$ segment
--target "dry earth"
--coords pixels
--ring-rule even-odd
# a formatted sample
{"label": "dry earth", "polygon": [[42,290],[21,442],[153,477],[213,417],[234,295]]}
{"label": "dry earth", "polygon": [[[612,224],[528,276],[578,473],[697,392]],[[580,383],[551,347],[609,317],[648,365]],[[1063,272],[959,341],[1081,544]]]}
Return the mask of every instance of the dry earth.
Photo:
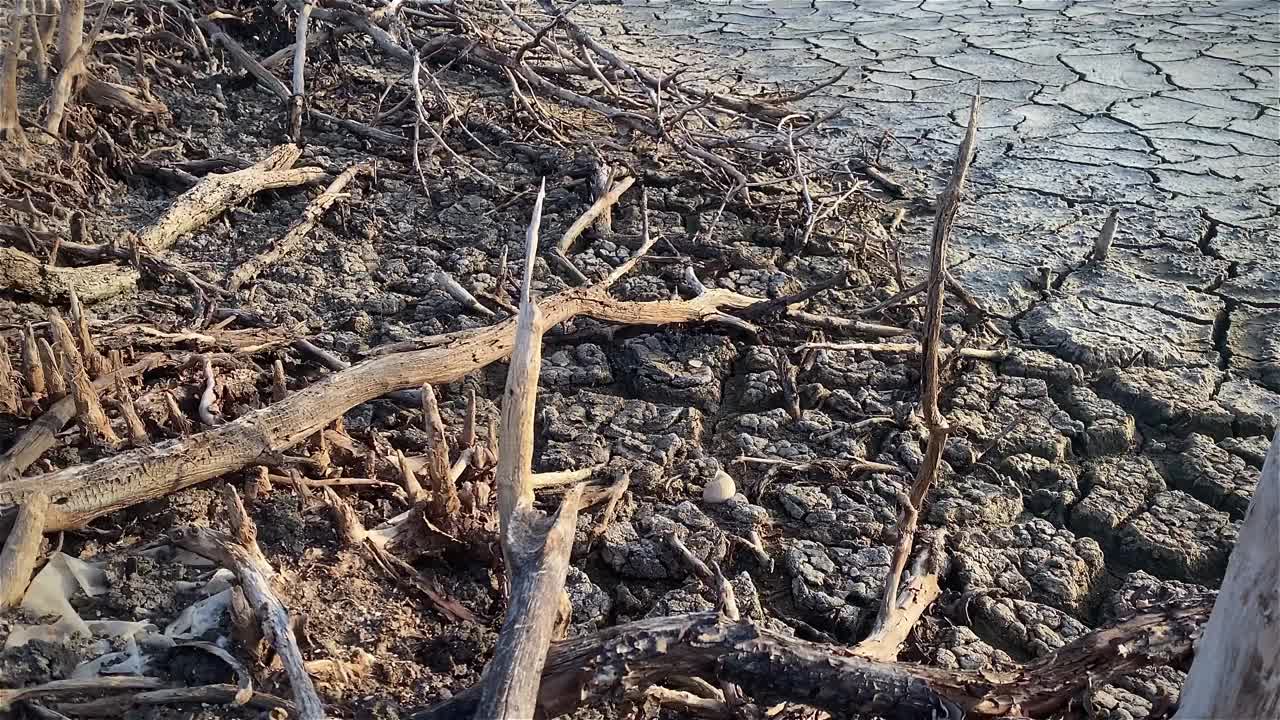
{"label": "dry earth", "polygon": [[[616,297],[655,301],[683,291],[686,265],[707,285],[772,298],[845,274],[852,286],[820,292],[803,309],[920,331],[917,301],[859,315],[923,277],[934,197],[946,179],[978,79],[985,101],[971,187],[957,223],[949,263],[975,302],[949,307],[948,344],[1011,349],[1003,361],[959,360],[946,370],[942,408],[956,429],[923,521],[928,531],[947,529],[943,595],[916,629],[902,659],[964,669],[998,668],[1044,655],[1139,605],[1217,586],[1280,414],[1280,261],[1276,258],[1279,28],[1267,2],[688,2],[581,3],[572,16],[640,64],[748,92],[783,92],[847,71],[799,108],[840,114],[815,136],[833,183],[871,180],[820,228],[804,255],[789,256],[797,208],[731,203],[686,160],[633,135],[600,146],[611,163],[631,166],[647,189],[661,261],[647,264],[618,283]],[[543,472],[599,466],[602,483],[627,470],[631,489],[603,537],[593,538],[602,508],[583,513],[569,581],[574,633],[714,605],[665,538],[676,533],[698,554],[720,553],[747,616],[802,638],[851,643],[866,634],[886,579],[900,492],[923,458],[916,359],[877,352],[795,352],[813,328],[779,320],[754,339],[726,326],[620,327],[580,320],[549,332],[544,352],[534,469]],[[320,123],[308,128],[302,162],[336,174],[353,163],[377,160],[377,178],[358,178],[300,248],[218,303],[265,327],[283,327],[354,363],[386,344],[495,323],[442,291],[430,273],[446,271],[472,292],[498,294],[501,257],[514,272],[538,179],[548,178],[544,238],[557,238],[590,203],[591,151],[555,140],[512,100],[502,79],[433,59],[426,63],[467,118],[446,137],[495,187],[435,145],[424,156],[421,180],[407,153]],[[268,558],[288,579],[284,603],[302,618],[306,659],[349,662],[346,675],[317,675],[324,700],[340,718],[401,718],[478,681],[504,611],[495,566],[446,551],[416,562],[482,622],[450,622],[340,544],[329,513],[284,484],[248,505]],[[289,123],[275,99],[229,62],[187,55],[181,46],[154,50],[150,89],[170,112],[155,119],[77,107],[72,144],[31,133],[25,157],[0,146],[0,222],[68,236],[72,213],[84,214],[88,241],[103,242],[141,228],[166,210],[188,183],[165,168],[210,159],[192,174],[243,167],[283,141]],[[204,595],[211,568],[154,546],[181,525],[225,526],[217,481],[102,518],[84,531],[49,537],[64,553],[104,565],[105,593],[75,601],[81,616],[168,625]],[[271,362],[278,355],[296,392],[329,371],[292,347],[239,355],[129,328],[207,329],[210,299],[144,269],[135,289],[91,304],[95,334],[107,348],[219,353],[217,410],[229,420],[270,402]],[[363,37],[349,35],[312,50],[314,107],[407,133],[405,73]],[[267,191],[178,242],[166,255],[213,284],[282,235],[318,190]],[[1176,698],[1185,668],[1155,667],[1084,692],[1069,714],[1108,719],[1159,717]],[[345,431],[364,448],[375,436],[411,456],[427,444],[417,408],[385,398],[359,405],[344,416]],[[103,647],[34,643],[0,652],[0,688],[64,679]],[[204,376],[199,365],[153,373],[134,392],[155,439],[178,436],[163,400],[168,389],[195,425]],[[612,234],[593,235],[573,257],[583,273],[598,279],[635,249],[642,219],[636,189],[615,210]],[[497,416],[505,367],[498,365],[437,389],[451,440],[460,438],[468,390],[476,390],[481,429]],[[292,14],[229,2],[227,30],[260,59],[292,42]],[[228,665],[201,651],[142,645],[149,673],[186,685],[235,681]],[[23,324],[45,321],[47,299],[11,289],[0,295],[5,341],[16,360]],[[384,485],[343,490],[368,527],[407,509]],[[136,37],[103,38],[98,68],[135,87]],[[262,710],[177,704],[128,710],[138,718],[259,718]],[[89,462],[103,454],[73,429],[28,474]],[[796,362],[804,415],[793,420],[783,402],[775,349]],[[722,468],[737,480],[738,495],[724,504],[703,503],[703,488]],[[534,291],[545,296],[573,284],[557,265],[539,258]],[[1109,210],[1120,211],[1115,243],[1107,260],[1087,259]],[[248,657],[217,612],[199,636]],[[34,123],[44,91],[24,74],[22,116]],[[109,31],[122,35],[157,18],[128,10]],[[553,107],[569,135],[599,119]],[[0,436],[15,438],[30,421],[23,413],[0,416]],[[839,463],[884,462],[902,473],[844,472]],[[801,470],[744,462],[744,456],[804,463],[835,461]],[[35,620],[18,611],[0,617],[0,636]],[[278,675],[261,671],[262,689],[289,696]],[[362,473],[362,461],[333,452],[344,475]],[[398,472],[385,459],[364,476],[393,481]],[[575,717],[623,717],[622,703]],[[894,186],[862,174],[873,158]],[[256,476],[252,469],[225,477],[239,487]],[[761,553],[734,538],[761,537]],[[291,454],[316,457],[314,442]]]}

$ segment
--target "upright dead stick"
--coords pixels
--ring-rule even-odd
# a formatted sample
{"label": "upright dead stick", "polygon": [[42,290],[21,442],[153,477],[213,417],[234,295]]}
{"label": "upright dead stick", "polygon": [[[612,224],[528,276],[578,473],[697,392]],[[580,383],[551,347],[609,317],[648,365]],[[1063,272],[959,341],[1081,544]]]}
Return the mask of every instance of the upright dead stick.
{"label": "upright dead stick", "polygon": [[82,38],[85,7],[85,0],[64,0],[59,30],[59,59],[62,67],[55,81],[49,102],[45,130],[51,134],[59,135],[66,109],[81,84],[82,77],[86,72],[87,59],[112,5],[112,0],[106,0],[102,5],[87,38]]}
{"label": "upright dead stick", "polygon": [[1109,211],[1102,228],[1093,246],[1092,257],[1094,261],[1101,262],[1107,259],[1117,229],[1119,208],[1112,207]]}
{"label": "upright dead stick", "polygon": [[[44,0],[30,0],[26,17],[28,24],[28,30],[31,34],[30,45],[30,59],[35,66],[35,76],[37,81],[42,84],[48,81],[48,72],[47,37],[41,32],[41,25],[49,23],[51,19],[52,13],[44,7]],[[48,17],[39,17],[47,13]]]}
{"label": "upright dead stick", "polygon": [[55,308],[49,308],[49,320],[55,340],[58,344],[62,354],[65,373],[80,421],[84,425],[87,435],[102,442],[111,448],[119,445],[120,439],[114,432],[103,408],[97,391],[90,379],[85,365],[70,329]]}
{"label": "upright dead stick", "polygon": [[126,381],[122,376],[116,374],[114,386],[116,397],[116,405],[126,426],[130,443],[135,447],[140,447],[150,444],[150,439],[146,431],[146,426],[138,414],[133,398]]}
{"label": "upright dead stick", "polygon": [[62,364],[56,351],[44,337],[37,338],[37,345],[50,399],[56,401],[60,400],[67,396],[67,388],[63,372]]}
{"label": "upright dead stick", "polygon": [[500,537],[509,571],[512,559],[507,554],[513,519],[517,512],[531,512],[534,496],[529,476],[532,471],[534,410],[541,358],[542,320],[541,310],[531,297],[531,284],[545,190],[545,178],[537,195],[526,235],[525,261],[521,289],[520,310],[515,331],[515,345],[512,352],[504,395],[499,456],[495,479],[497,485]]}
{"label": "upright dead stick", "polygon": [[229,537],[221,533],[203,528],[190,528],[178,533],[174,542],[184,548],[218,561],[236,574],[251,607],[255,609],[262,627],[264,636],[270,639],[280,657],[294,694],[298,719],[303,720],[324,720],[326,716],[323,705],[304,666],[305,662],[294,635],[288,612],[271,586],[278,576],[262,554],[256,542],[256,530],[232,485],[224,485],[223,490],[233,534]]}
{"label": "upright dead stick", "polygon": [[362,163],[347,168],[318,196],[308,205],[299,219],[294,222],[279,242],[269,250],[243,263],[228,276],[227,287],[230,291],[237,291],[243,284],[256,277],[262,270],[291,253],[296,249],[328,210],[336,201],[346,196],[343,190],[357,174],[370,170],[370,165]]}
{"label": "upright dead stick", "polygon": [[545,189],[545,180],[537,195],[526,239],[526,254],[515,346],[510,363],[502,413],[502,431],[496,476],[501,540],[510,591],[509,607],[495,653],[486,672],[480,701],[474,716],[477,720],[520,720],[533,717],[544,665],[561,601],[570,558],[582,488],[577,485],[567,493],[556,516],[550,520],[533,507],[532,469],[534,412],[541,359],[542,315],[530,293]]}
{"label": "upright dead stick", "polygon": [[107,359],[98,351],[88,327],[88,316],[75,290],[70,288],[70,318],[80,350],[92,377],[99,377],[110,370]]}
{"label": "upright dead stick", "polygon": [[27,324],[23,336],[21,350],[21,359],[23,372],[28,391],[34,396],[43,395],[46,389],[46,384],[43,367],[39,354],[39,350],[34,330],[31,324]]}
{"label": "upright dead stick", "polygon": [[1275,432],[1262,472],[1228,565],[1222,587],[1183,688],[1175,720],[1197,720],[1201,718],[1280,718],[1280,634],[1275,613],[1280,606],[1280,553],[1276,552],[1280,529],[1280,431]]}
{"label": "upright dead stick", "polygon": [[0,413],[16,414],[20,406],[20,399],[21,395],[15,382],[11,358],[8,350],[7,343],[0,338]]}
{"label": "upright dead stick", "polygon": [[[979,111],[979,95],[975,92],[970,108],[970,114],[965,137],[958,151],[952,175],[939,201],[932,234],[929,281],[925,317],[925,334],[922,344],[922,412],[928,435],[925,457],[901,511],[893,560],[888,574],[879,612],[872,630],[873,635],[884,633],[894,622],[894,615],[899,612],[899,585],[911,551],[919,515],[928,492],[938,473],[943,449],[950,427],[939,408],[942,311],[946,278],[946,249],[975,149]],[[896,659],[897,647],[891,649]]]}
{"label": "upright dead stick", "polygon": [[199,229],[227,210],[255,194],[268,190],[295,186],[318,180],[326,175],[321,168],[291,168],[300,156],[301,150],[291,144],[276,147],[264,158],[248,168],[226,174],[211,174],[202,179],[196,186],[182,194],[162,216],[140,233],[138,241],[141,246],[156,252],[164,252],[184,235]]}
{"label": "upright dead stick", "polygon": [[61,0],[62,8],[58,26],[59,30],[58,45],[59,60],[64,68],[71,58],[81,48],[85,13],[85,0]]}
{"label": "upright dead stick", "polygon": [[300,9],[297,21],[295,47],[292,70],[292,95],[289,102],[290,126],[290,136],[295,144],[300,144],[305,104],[305,75],[307,40],[309,19],[314,7],[313,1],[307,0]]}
{"label": "upright dead stick", "polygon": [[449,449],[435,392],[430,384],[424,384],[421,390],[424,425],[427,436],[427,458],[426,469],[432,490],[432,514],[437,522],[450,523],[459,511],[461,506],[457,493],[456,485],[450,473],[449,456]]}
{"label": "upright dead stick", "polygon": [[[0,485],[19,476],[56,442],[56,436],[76,414],[76,406],[73,398],[65,398],[56,402],[42,415],[27,428],[25,432],[0,458]],[[166,355],[158,353],[145,356],[132,365],[94,380],[95,391],[103,392],[115,382],[140,375],[166,361]]]}
{"label": "upright dead stick", "polygon": [[0,58],[0,141],[14,140],[19,142],[25,139],[18,112],[17,82],[22,33],[24,0],[14,0],[9,4],[12,6],[8,20],[7,35]]}
{"label": "upright dead stick", "polygon": [[21,601],[31,580],[45,527],[45,518],[48,501],[46,497],[36,496],[24,502],[19,511],[13,528],[0,553],[0,612],[4,612],[17,606]]}

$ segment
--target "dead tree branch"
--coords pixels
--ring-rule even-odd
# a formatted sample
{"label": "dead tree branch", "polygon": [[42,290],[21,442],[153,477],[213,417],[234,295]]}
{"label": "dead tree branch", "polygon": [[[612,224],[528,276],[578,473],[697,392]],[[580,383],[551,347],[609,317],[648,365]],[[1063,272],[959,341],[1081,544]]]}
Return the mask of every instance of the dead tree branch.
{"label": "dead tree branch", "polygon": [[533,718],[543,667],[559,609],[570,558],[582,488],[577,485],[566,494],[556,515],[550,519],[535,508],[532,469],[535,407],[540,366],[543,318],[531,290],[545,188],[545,180],[536,198],[526,237],[526,252],[519,313],[503,404],[500,447],[496,477],[500,540],[507,571],[510,600],[505,620],[494,655],[485,674],[480,702],[474,716],[479,720]]}
{"label": "dead tree branch", "polygon": [[[899,587],[912,547],[918,519],[929,490],[938,475],[943,449],[951,428],[939,408],[942,317],[945,285],[947,245],[960,202],[975,148],[979,113],[979,95],[975,93],[970,106],[970,114],[966,134],[958,152],[951,177],[939,201],[932,234],[929,281],[925,317],[925,335],[922,342],[922,412],[928,433],[925,456],[909,494],[903,500],[897,531],[898,536],[879,611],[872,632],[872,637],[884,636],[898,623],[897,615],[901,612]],[[896,659],[898,648],[879,644],[880,659]]]}
{"label": "dead tree branch", "polygon": [[336,202],[346,196],[343,190],[355,176],[371,169],[367,163],[353,165],[338,175],[330,185],[305,208],[300,218],[294,222],[279,241],[268,250],[244,262],[229,274],[226,284],[228,290],[234,292],[254,278],[264,269],[294,251],[318,223],[328,209]]}
{"label": "dead tree branch", "polygon": [[[716,612],[641,620],[558,643],[549,653],[538,698],[539,717],[556,718],[630,690],[645,688],[677,675],[725,680],[751,688],[758,703],[789,701],[825,709],[840,716],[873,715],[900,718],[992,718],[1009,716],[1044,717],[1068,705],[1082,689],[1145,667],[1182,661],[1190,656],[1213,603],[1212,595],[1201,595],[1139,613],[1112,626],[1088,634],[1053,653],[1008,673],[952,671],[913,664],[882,662],[849,656],[845,649],[780,636],[748,622],[728,623]],[[475,686],[429,709],[410,716],[410,720],[441,720],[474,716],[482,688]]]}
{"label": "dead tree branch", "polygon": [[263,191],[296,186],[322,179],[326,173],[320,168],[291,168],[302,153],[296,146],[290,144],[276,147],[261,160],[248,168],[230,173],[206,176],[194,187],[182,194],[163,215],[140,233],[138,241],[141,246],[158,253],[167,250],[185,234],[196,231],[230,208]]}

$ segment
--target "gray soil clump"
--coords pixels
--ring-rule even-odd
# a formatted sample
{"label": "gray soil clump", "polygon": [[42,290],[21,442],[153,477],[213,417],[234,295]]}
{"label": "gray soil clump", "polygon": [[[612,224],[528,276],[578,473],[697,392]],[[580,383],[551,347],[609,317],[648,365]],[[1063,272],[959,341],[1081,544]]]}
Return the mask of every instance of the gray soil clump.
{"label": "gray soil clump", "polygon": [[1133,517],[1118,529],[1116,536],[1117,558],[1131,567],[1144,568],[1168,578],[1209,584],[1225,572],[1227,558],[1238,531],[1226,513],[1215,510],[1182,491],[1170,490],[1156,495],[1146,509]]}

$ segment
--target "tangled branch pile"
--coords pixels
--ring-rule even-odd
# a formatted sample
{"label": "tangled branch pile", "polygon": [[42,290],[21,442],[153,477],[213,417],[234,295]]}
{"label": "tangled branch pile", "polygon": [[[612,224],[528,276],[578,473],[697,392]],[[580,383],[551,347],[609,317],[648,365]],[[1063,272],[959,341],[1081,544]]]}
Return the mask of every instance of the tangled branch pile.
{"label": "tangled branch pile", "polygon": [[[287,485],[303,506],[326,507],[341,544],[453,624],[486,622],[416,563],[424,557],[464,557],[492,572],[507,617],[483,682],[414,718],[557,716],[619,699],[717,718],[774,716],[770,702],[876,717],[1051,716],[1087,685],[1144,665],[1189,659],[1213,603],[1208,595],[1146,610],[1007,674],[949,671],[897,660],[914,626],[939,595],[946,538],[930,532],[916,551],[916,524],[937,477],[949,426],[939,404],[944,359],[1005,357],[1004,348],[949,348],[942,345],[946,296],[977,307],[947,274],[946,248],[977,141],[978,99],[948,187],[937,203],[928,280],[885,301],[881,309],[925,292],[923,320],[911,328],[806,312],[807,300],[850,283],[839,275],[766,298],[702,285],[696,261],[731,262],[715,231],[727,210],[769,219],[781,233],[778,267],[838,246],[902,280],[884,227],[873,223],[855,250],[829,228],[876,213],[867,182],[891,183],[872,163],[830,154],[819,142],[825,120],[791,107],[828,83],[786,95],[751,98],[676,74],[661,75],[615,53],[571,18],[574,5],[403,0],[209,4],[182,0],[129,4],[13,0],[0,20],[6,30],[0,85],[0,139],[14,162],[0,167],[5,223],[0,224],[0,287],[13,296],[48,304],[44,319],[14,324],[0,343],[0,412],[16,431],[0,462],[0,610],[29,602],[45,534],[86,529],[92,522],[213,479],[240,480],[250,504]],[[587,471],[534,474],[534,415],[544,333],[578,317],[618,327],[714,323],[754,341],[776,329],[898,339],[857,349],[920,356],[925,458],[900,501],[893,560],[872,633],[851,647],[806,642],[745,619],[715,557],[698,557],[673,533],[668,541],[716,599],[718,611],[640,620],[567,640],[565,580],[581,508],[605,506],[588,538],[599,538],[630,491],[626,468],[601,484]],[[546,184],[535,193],[517,285],[503,253],[492,284],[468,287],[441,269],[425,280],[488,325],[391,341],[352,364],[310,342],[299,327],[275,326],[245,309],[261,277],[295,253],[357,186],[391,177],[420,184],[429,199],[436,179],[453,174],[515,206],[533,192],[499,171],[514,154],[548,174],[588,187],[590,201],[554,244],[538,247]],[[91,715],[184,701],[287,710],[307,720],[329,716],[286,603],[286,581],[265,552],[240,492],[223,482],[220,517],[227,533],[198,526],[173,529],[161,544],[210,559],[235,574],[227,611],[248,666],[217,646],[203,648],[235,668],[238,683],[173,688],[150,677],[69,679],[0,691],[0,709],[57,714],[41,703],[72,697],[55,712]],[[173,122],[166,98],[199,82],[227,109],[226,88],[257,84],[274,112],[270,149],[252,161],[225,157],[156,161],[167,152],[200,144]],[[277,241],[214,278],[173,251],[261,194],[324,184]],[[481,437],[475,393],[451,443],[437,389],[509,357],[500,426]],[[190,320],[163,328],[140,317],[95,320],[85,306],[118,298],[146,283],[186,289]],[[421,456],[393,451],[376,430],[349,434],[343,418],[354,407],[388,395],[403,405],[425,438]],[[143,175],[182,191],[163,211],[144,223],[88,219],[99,196]],[[649,189],[676,186],[701,194],[693,203],[712,217],[686,238],[661,236],[650,227]],[[644,261],[672,266],[683,293],[639,300],[615,298],[615,287]],[[330,80],[359,51],[386,87],[375,104],[347,103]],[[366,529],[353,488],[392,489],[404,511]],[[461,102],[444,77],[466,67],[505,100]],[[615,267],[588,266],[579,253],[589,238],[609,238],[629,249]],[[778,353],[782,403],[797,420],[806,411],[789,358]],[[306,152],[312,143],[337,136],[363,156],[339,167]],[[633,186],[639,189],[639,233],[614,232],[614,215]],[[292,701],[253,689],[277,660]],[[308,372],[291,383],[281,358],[289,350],[329,373]],[[48,457],[69,435],[81,456],[59,468]],[[548,491],[565,488],[557,512],[544,513]],[[262,37],[292,41],[259,58]],[[902,474],[896,467],[867,462],[859,470]],[[557,149],[586,160],[561,168]],[[768,558],[758,535],[743,544]],[[1274,505],[1276,479],[1258,497]]]}

